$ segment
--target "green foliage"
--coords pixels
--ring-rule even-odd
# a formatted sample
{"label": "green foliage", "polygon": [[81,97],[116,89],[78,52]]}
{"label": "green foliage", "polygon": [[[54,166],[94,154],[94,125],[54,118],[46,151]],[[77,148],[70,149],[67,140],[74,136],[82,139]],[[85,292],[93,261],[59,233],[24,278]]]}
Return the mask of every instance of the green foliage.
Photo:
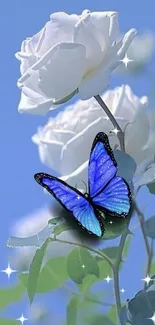
{"label": "green foliage", "polygon": [[130,184],[133,178],[133,176],[135,172],[137,165],[136,167],[136,163],[132,157],[128,154],[119,150],[114,150],[114,155],[118,165],[118,170],[117,174],[122,177]]}
{"label": "green foliage", "polygon": [[145,226],[146,234],[146,235],[152,239],[155,239],[155,216],[152,216],[150,219],[146,220],[144,226]]}
{"label": "green foliage", "polygon": [[121,319],[125,321],[129,320],[129,323],[136,325],[150,325],[150,319],[153,315],[155,308],[155,286],[153,283],[153,285],[148,288],[149,289],[139,291],[135,296],[135,297],[128,302],[127,306],[124,306],[122,310],[120,315]]}
{"label": "green foliage", "polygon": [[19,321],[11,319],[7,319],[1,318],[0,321],[0,325],[19,325]]}
{"label": "green foliage", "polygon": [[37,285],[40,272],[43,260],[46,250],[47,247],[50,241],[47,239],[40,249],[37,250],[31,263],[29,273],[28,279],[27,290],[30,302],[31,305],[32,303],[37,289]]}
{"label": "green foliage", "polygon": [[67,307],[67,325],[77,325],[77,320],[78,304],[78,297],[72,297]]}
{"label": "green foliage", "polygon": [[12,248],[17,247],[40,247],[43,245],[47,238],[49,238],[53,230],[52,224],[48,223],[48,225],[41,230],[41,231],[34,235],[27,237],[17,237],[11,236],[8,241],[7,244],[7,246]]}
{"label": "green foliage", "polygon": [[78,93],[78,89],[79,88],[75,89],[72,93],[65,97],[60,100],[56,101],[54,101],[54,105],[58,105],[63,104],[67,102]]}
{"label": "green foliage", "polygon": [[[53,290],[58,288],[63,285],[68,278],[68,275],[66,265],[66,258],[64,257],[57,257],[49,260],[47,262],[40,272],[37,285],[36,292],[37,293],[45,293]],[[20,279],[27,289],[28,281],[28,274],[20,274]]]}
{"label": "green foliage", "polygon": [[155,260],[153,260],[151,264],[150,274],[155,274]]}
{"label": "green foliage", "polygon": [[6,308],[9,305],[16,302],[20,301],[25,292],[25,288],[23,284],[21,283],[19,283],[13,286],[9,286],[9,288],[0,289],[0,309]]}
{"label": "green foliage", "polygon": [[149,190],[149,191],[151,194],[155,194],[155,182],[148,184],[147,186]]}
{"label": "green foliage", "polygon": [[116,305],[113,305],[109,310],[109,311],[107,315],[110,320],[115,323],[116,321],[117,323],[117,318]]}
{"label": "green foliage", "polygon": [[103,315],[95,314],[97,315],[90,316],[92,317],[87,317],[85,320],[85,324],[92,325],[114,325],[114,324],[107,316]]}
{"label": "green foliage", "polygon": [[68,222],[65,221],[61,222],[62,223],[56,225],[54,229],[54,235],[57,236],[60,234],[65,231],[74,229],[72,224],[70,223],[66,223]]}
{"label": "green foliage", "polygon": [[77,247],[79,248],[74,248],[67,258],[67,269],[69,277],[76,283],[78,284],[82,284],[83,280],[86,276],[90,274],[94,274],[97,277],[99,277],[99,268],[96,259],[89,253],[87,249]]}
{"label": "green foliage", "polygon": [[[120,218],[120,220],[117,219],[119,218],[114,218],[107,216],[104,223],[105,231],[105,232],[102,238],[103,240],[107,240],[114,239],[118,237],[122,234],[126,227],[128,222],[128,218]],[[112,224],[110,223],[112,220]]]}

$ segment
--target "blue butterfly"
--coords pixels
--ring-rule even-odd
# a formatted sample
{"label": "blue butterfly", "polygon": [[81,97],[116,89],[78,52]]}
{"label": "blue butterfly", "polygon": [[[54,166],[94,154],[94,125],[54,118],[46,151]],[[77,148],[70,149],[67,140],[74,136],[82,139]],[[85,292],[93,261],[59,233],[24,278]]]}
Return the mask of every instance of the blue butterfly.
{"label": "blue butterfly", "polygon": [[57,199],[57,200],[64,208],[73,213],[74,217],[82,227],[90,233],[100,237],[104,234],[103,217],[105,213],[112,217],[127,217],[130,211],[131,205],[131,192],[127,183],[123,178],[116,176],[117,170],[117,164],[112,151],[110,147],[108,138],[106,134],[101,132],[96,135],[93,143],[90,155],[88,170],[88,179],[89,189],[88,193],[83,194],[75,188],[69,185],[65,182],[53,176],[43,173],[38,173],[34,175],[35,180]]}

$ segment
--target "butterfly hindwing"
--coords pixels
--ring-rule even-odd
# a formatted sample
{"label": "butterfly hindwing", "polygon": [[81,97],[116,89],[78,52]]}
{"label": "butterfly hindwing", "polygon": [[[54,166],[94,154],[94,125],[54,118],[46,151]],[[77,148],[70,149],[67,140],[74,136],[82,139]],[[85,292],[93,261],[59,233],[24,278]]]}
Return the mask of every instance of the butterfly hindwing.
{"label": "butterfly hindwing", "polygon": [[130,190],[128,185],[123,178],[119,177],[120,176],[115,176],[108,184],[105,189],[102,192],[92,199],[94,204],[99,206],[101,210],[111,216],[126,217],[129,213],[131,205],[131,195]]}
{"label": "butterfly hindwing", "polygon": [[100,131],[96,136],[92,146],[90,157],[88,173],[89,185],[89,190],[90,196],[94,204],[98,206],[99,209],[111,216],[124,217],[128,215],[130,210],[131,204],[131,193],[128,185],[124,179],[116,175],[117,171],[117,164],[112,151],[110,147],[109,142],[107,135]]}
{"label": "butterfly hindwing", "polygon": [[54,196],[65,209],[72,212],[75,218],[81,226],[87,230],[87,231],[92,233],[99,237],[101,237],[103,233],[103,227],[99,220],[98,220],[96,216],[93,208],[89,202],[84,196],[82,193],[67,184],[63,181],[53,176],[43,173],[39,173],[34,176],[35,180]]}

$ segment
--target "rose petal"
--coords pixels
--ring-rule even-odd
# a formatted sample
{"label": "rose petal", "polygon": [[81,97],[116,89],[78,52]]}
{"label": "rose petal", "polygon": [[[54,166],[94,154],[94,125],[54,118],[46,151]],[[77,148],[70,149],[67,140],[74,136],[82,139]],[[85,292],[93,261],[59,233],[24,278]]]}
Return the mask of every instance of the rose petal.
{"label": "rose petal", "polygon": [[70,42],[74,41],[73,40],[74,27],[78,20],[79,20],[79,16],[75,14],[69,15],[67,13],[63,12],[56,12],[58,13],[53,13],[50,17],[50,21],[46,23],[45,28],[45,35],[42,44],[38,50],[38,52],[41,56],[45,54],[48,50],[54,46],[59,43]]}
{"label": "rose petal", "polygon": [[125,145],[127,153],[131,154],[131,156],[135,159],[136,163],[140,163],[142,159],[143,159],[147,158],[147,154],[145,150],[143,150],[143,145],[147,142],[149,134],[149,129],[150,127],[149,122],[148,115],[145,111],[146,107],[141,104],[138,110],[138,112],[133,123],[129,124],[126,129],[125,136]]}
{"label": "rose petal", "polygon": [[84,100],[100,94],[108,87],[109,83],[109,71],[105,71],[105,69],[101,69],[101,67],[100,67],[93,72],[86,75],[85,77],[82,81],[78,89],[79,89],[79,94],[80,98]]}
{"label": "rose petal", "polygon": [[44,63],[42,67],[40,66],[39,74],[40,76],[39,86],[41,90],[48,97],[56,99],[54,100],[59,100],[73,92],[77,88],[81,81],[84,73],[85,65],[85,50],[84,46],[80,44],[66,43],[61,43],[54,48],[51,52],[50,58],[48,62]]}
{"label": "rose petal", "polygon": [[[103,53],[102,49],[98,40],[98,32],[91,22],[91,19],[90,14],[85,14],[79,21],[75,26],[74,31],[74,42],[77,43],[82,44],[86,49],[86,59],[87,59],[85,68],[87,72],[87,70],[96,68],[101,62],[103,58]],[[102,44],[103,48],[105,48],[104,41],[104,39]]]}
{"label": "rose petal", "polygon": [[24,87],[24,89],[23,89],[28,95],[28,96],[22,91],[21,95],[21,99],[18,107],[18,111],[21,113],[28,113],[37,115],[45,115],[49,110],[53,103],[52,100],[44,97],[41,97],[35,93],[35,98],[31,98],[32,94],[34,95],[34,92],[28,88]]}

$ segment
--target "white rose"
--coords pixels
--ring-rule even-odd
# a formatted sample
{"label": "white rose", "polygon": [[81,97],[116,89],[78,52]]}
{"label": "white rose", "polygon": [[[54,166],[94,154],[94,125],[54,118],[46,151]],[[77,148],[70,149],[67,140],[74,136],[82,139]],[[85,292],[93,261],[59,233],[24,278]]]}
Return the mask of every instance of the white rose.
{"label": "white rose", "polygon": [[137,35],[132,42],[127,52],[127,56],[131,62],[130,61],[126,70],[125,64],[121,64],[116,70],[116,72],[125,73],[130,73],[139,71],[146,64],[151,60],[153,53],[155,49],[155,35],[150,31],[151,32],[146,32],[140,35]]}
{"label": "white rose", "polygon": [[[114,128],[102,109],[98,104],[95,99],[90,99],[86,101],[78,100],[75,104],[68,106],[64,111],[59,113],[55,118],[50,118],[48,122],[45,126],[38,129],[38,133],[33,136],[32,139],[38,146],[40,158],[43,163],[60,174],[66,180],[71,184],[75,186],[77,180],[83,180],[87,183],[87,170],[88,160],[92,143],[97,133],[101,131],[105,132],[109,137],[112,148],[118,141],[116,135],[109,135],[109,132]],[[126,127],[125,138],[125,142],[126,152],[129,153],[139,164],[139,160],[143,159],[146,154],[146,150],[142,150],[144,145],[147,141],[150,127],[148,116],[146,112],[147,104],[147,98],[145,97],[139,98],[132,93],[131,89],[128,85],[122,86],[106,92],[102,97],[105,102],[115,117],[120,126],[124,129],[129,122],[133,122]]]}
{"label": "white rose", "polygon": [[39,33],[23,41],[20,52],[16,52],[16,58],[21,61],[21,76],[18,81],[18,85],[21,90],[21,100],[19,106],[19,111],[34,114],[38,114],[45,115],[51,107],[56,108],[56,102],[64,102],[73,96],[78,91],[81,99],[87,99],[100,93],[108,86],[110,72],[120,64],[119,60],[123,58],[136,33],[135,29],[129,30],[122,39],[118,41],[119,31],[117,16],[117,12],[92,12],[85,10],[80,16],[75,14],[69,15],[63,12],[55,13],[51,15],[50,19]]}

